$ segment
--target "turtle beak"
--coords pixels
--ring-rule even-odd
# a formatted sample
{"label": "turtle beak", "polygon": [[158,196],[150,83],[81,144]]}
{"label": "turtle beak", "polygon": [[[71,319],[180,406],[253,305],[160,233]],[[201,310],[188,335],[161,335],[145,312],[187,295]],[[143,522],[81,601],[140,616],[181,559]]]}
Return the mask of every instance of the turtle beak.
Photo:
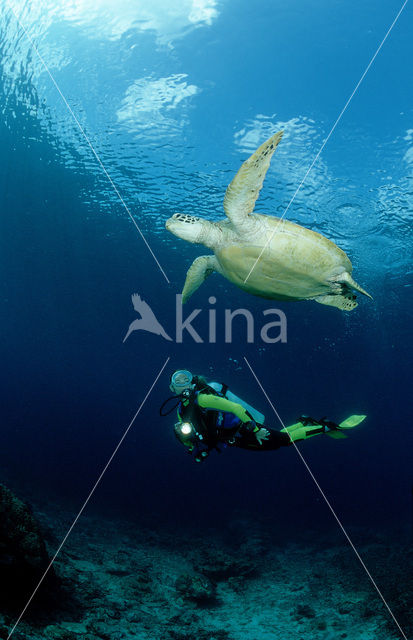
{"label": "turtle beak", "polygon": [[182,221],[177,217],[181,214],[174,214],[173,216],[166,221],[165,225],[166,229],[175,235],[178,235],[180,238],[179,229],[180,229],[182,225]]}
{"label": "turtle beak", "polygon": [[178,237],[188,241],[192,243],[196,243],[200,242],[204,222],[199,218],[185,214],[177,213],[166,221],[166,229]]}

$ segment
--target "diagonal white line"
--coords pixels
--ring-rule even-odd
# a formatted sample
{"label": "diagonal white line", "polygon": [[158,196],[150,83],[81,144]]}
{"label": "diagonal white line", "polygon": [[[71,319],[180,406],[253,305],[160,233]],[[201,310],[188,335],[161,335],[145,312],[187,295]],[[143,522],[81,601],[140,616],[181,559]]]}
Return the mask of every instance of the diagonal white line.
{"label": "diagonal white line", "polygon": [[6,639],[9,640],[13,634],[38,590],[55,561],[79,519],[113,460],[140,412],[153,389],[169,361],[171,357],[168,357],[156,377],[132,419],[110,457],[88,495],[82,506],[55,553],[33,592]]}
{"label": "diagonal white line", "polygon": [[[319,484],[312,471],[300,450],[287,431],[291,442],[312,479],[321,495],[335,519],[367,575],[388,611],[403,637],[406,640],[408,639],[388,604],[377,584],[368,569],[362,558],[327,497]],[[286,428],[284,423],[253,369],[245,356],[244,355],[244,360],[276,416],[284,429]]]}
{"label": "diagonal white line", "polygon": [[405,0],[403,4],[367,66],[337,118],[315,157],[305,174],[293,195],[274,229],[251,268],[243,283],[245,284],[251,275],[257,264],[273,238],[278,228],[295,198],[308,176],[311,170],[318,159],[331,136],[341,119],[354,96],[371,67],[373,63],[388,37],[399,18],[408,1],[409,0]]}
{"label": "diagonal white line", "polygon": [[142,239],[168,284],[171,283],[160,263],[149,244],[114,182],[109,174],[100,157],[96,151],[92,143],[61,90],[54,77],[40,53],[33,40],[17,15],[12,6],[8,4],[9,9],[13,14],[18,24],[33,48],[36,54],[59,94],[85,140],[92,152],[94,156],[123,206]]}

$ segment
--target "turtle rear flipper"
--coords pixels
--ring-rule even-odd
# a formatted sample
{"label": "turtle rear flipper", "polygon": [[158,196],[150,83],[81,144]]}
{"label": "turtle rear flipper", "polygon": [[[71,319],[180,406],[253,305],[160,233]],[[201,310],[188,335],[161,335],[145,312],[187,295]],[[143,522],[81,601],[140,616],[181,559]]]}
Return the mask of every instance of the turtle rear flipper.
{"label": "turtle rear flipper", "polygon": [[332,294],[321,296],[314,298],[315,301],[321,304],[332,306],[345,311],[350,311],[357,307],[356,296],[350,293],[348,294]]}
{"label": "turtle rear flipper", "polygon": [[356,282],[348,272],[345,272],[332,279],[334,281],[344,285],[350,289],[354,290],[362,294],[371,299],[373,299],[371,295]]}

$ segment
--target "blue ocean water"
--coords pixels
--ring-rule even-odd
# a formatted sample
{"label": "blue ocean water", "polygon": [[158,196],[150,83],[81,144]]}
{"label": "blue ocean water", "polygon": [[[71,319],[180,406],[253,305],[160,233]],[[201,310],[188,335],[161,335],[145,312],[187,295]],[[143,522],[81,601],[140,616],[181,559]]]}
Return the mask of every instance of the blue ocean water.
{"label": "blue ocean water", "polygon": [[[179,367],[222,381],[267,415],[269,425],[282,428],[243,358],[247,358],[285,424],[291,424],[302,413],[339,420],[354,412],[368,414],[365,423],[343,442],[317,437],[299,447],[343,525],[408,538],[412,529],[413,435],[411,423],[413,138],[412,7],[406,6],[288,210],[286,218],[326,235],[350,255],[356,280],[373,295],[373,301],[360,297],[357,309],[348,314],[311,302],[269,302],[246,294],[217,274],[207,280],[183,309],[186,318],[194,309],[202,309],[194,323],[203,344],[186,334],[182,343],[139,331],[122,341],[135,316],[130,295],[140,293],[170,335],[174,335],[176,294],[181,291],[188,266],[205,248],[177,239],[165,230],[165,221],[176,211],[218,221],[226,188],[243,161],[272,134],[282,128],[285,135],[272,161],[255,211],[281,216],[401,7],[401,2],[325,2],[220,0],[28,2],[15,0],[0,7],[0,206],[0,281],[2,357],[0,479],[68,506],[76,514],[164,364],[170,358],[92,499],[89,510],[128,518],[155,517],[160,526],[223,524],[239,511],[275,522],[277,539],[305,529],[343,535],[294,449],[261,454],[232,450],[210,456],[205,465],[197,466],[173,438],[173,418],[159,418],[158,407],[169,394],[168,375]],[[285,312],[288,324],[288,343],[264,344],[259,335],[264,310],[275,306]],[[241,318],[230,344],[224,341],[223,320],[225,309],[250,309],[257,324],[253,343],[248,343]],[[208,342],[209,309],[217,310],[217,343]],[[118,195],[90,148],[91,144],[117,188]],[[163,274],[138,232],[137,224],[163,269]]]}

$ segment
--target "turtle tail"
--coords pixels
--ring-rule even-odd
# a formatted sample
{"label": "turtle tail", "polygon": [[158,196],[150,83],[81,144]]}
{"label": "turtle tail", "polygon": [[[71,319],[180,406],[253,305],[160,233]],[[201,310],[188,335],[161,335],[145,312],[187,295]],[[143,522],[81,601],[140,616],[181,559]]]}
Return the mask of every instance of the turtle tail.
{"label": "turtle tail", "polygon": [[344,272],[334,279],[338,282],[346,285],[350,288],[357,291],[371,299],[373,299],[372,296],[357,283],[348,272]]}

